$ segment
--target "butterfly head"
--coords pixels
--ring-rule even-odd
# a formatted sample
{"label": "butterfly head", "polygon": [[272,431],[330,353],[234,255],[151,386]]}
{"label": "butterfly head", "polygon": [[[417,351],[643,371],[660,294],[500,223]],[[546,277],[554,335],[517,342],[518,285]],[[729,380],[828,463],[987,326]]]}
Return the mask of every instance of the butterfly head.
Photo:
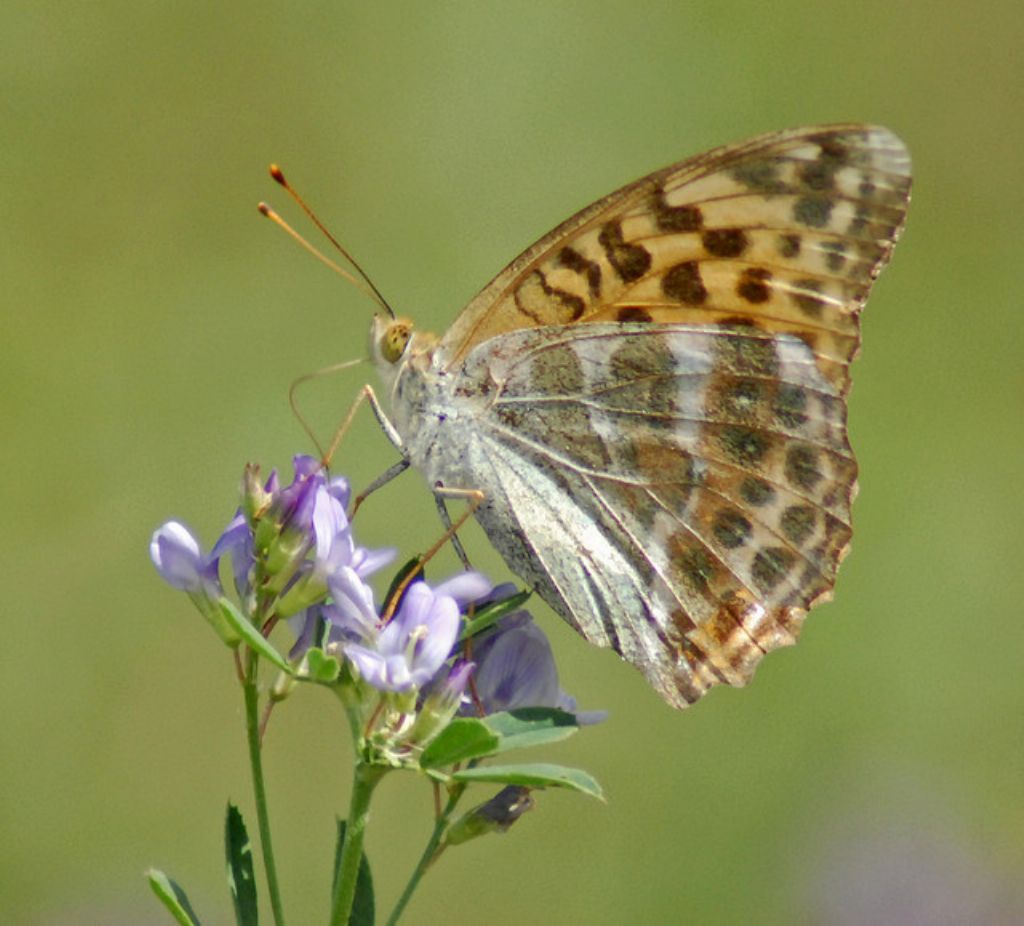
{"label": "butterfly head", "polygon": [[392,383],[402,368],[420,358],[427,358],[436,342],[436,336],[423,331],[415,331],[412,321],[406,318],[375,315],[370,332],[370,354],[373,362],[383,380],[387,383]]}

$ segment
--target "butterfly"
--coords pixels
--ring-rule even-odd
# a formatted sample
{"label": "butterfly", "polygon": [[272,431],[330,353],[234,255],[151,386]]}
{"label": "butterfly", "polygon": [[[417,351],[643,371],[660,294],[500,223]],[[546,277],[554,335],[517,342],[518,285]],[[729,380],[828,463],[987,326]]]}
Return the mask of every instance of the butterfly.
{"label": "butterfly", "polygon": [[716,684],[745,685],[766,652],[795,642],[808,609],[831,596],[839,563],[848,550],[857,472],[846,429],[849,364],[860,348],[860,311],[904,224],[910,189],[910,159],[903,142],[882,126],[844,124],[787,130],[707,152],[648,175],[583,209],[521,254],[473,299],[441,338],[415,330],[408,320],[377,315],[371,333],[371,353],[386,388],[394,441],[432,487],[480,490],[478,521],[507,564],[588,642],[613,649],[640,670],[667,703],[683,709]]}

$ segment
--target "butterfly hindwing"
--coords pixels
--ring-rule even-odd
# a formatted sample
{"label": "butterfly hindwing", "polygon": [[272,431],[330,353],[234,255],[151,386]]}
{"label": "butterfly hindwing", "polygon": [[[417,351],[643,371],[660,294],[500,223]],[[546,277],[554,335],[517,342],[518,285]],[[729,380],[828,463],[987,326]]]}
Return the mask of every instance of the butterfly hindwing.
{"label": "butterfly hindwing", "polygon": [[488,412],[476,426],[473,473],[489,499],[481,519],[493,542],[521,575],[536,583],[543,597],[591,642],[612,647],[639,667],[667,700],[682,707],[716,682],[744,685],[764,652],[794,640],[804,611],[829,591],[849,537],[849,509],[856,470],[845,435],[843,402],[817,368],[807,345],[798,338],[689,325],[605,325],[548,327],[510,333],[470,355],[463,374],[465,382],[493,382]]}

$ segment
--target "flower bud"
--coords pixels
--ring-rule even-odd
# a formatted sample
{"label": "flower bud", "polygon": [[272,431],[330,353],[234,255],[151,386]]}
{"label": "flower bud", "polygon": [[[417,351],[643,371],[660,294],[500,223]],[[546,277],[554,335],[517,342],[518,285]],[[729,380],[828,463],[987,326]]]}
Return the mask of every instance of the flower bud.
{"label": "flower bud", "polygon": [[174,588],[185,591],[222,640],[231,647],[237,646],[240,638],[223,616],[219,602],[223,596],[218,575],[219,556],[204,554],[194,536],[180,522],[168,521],[153,534],[150,545],[150,556],[161,577]]}
{"label": "flower bud", "polygon": [[458,845],[492,832],[505,832],[526,812],[534,806],[529,788],[520,786],[508,785],[491,799],[466,813],[449,828],[445,837],[445,845]]}
{"label": "flower bud", "polygon": [[[269,480],[266,488],[259,479],[260,465],[251,463],[246,465],[243,475],[241,491],[242,499],[241,507],[249,526],[253,527],[269,506],[273,497],[270,488],[271,483]],[[272,473],[271,481],[276,481]]]}
{"label": "flower bud", "polygon": [[174,588],[192,593],[203,589],[204,579],[203,573],[206,563],[198,541],[184,525],[176,521],[168,521],[153,534],[150,545],[150,556],[161,577]]}
{"label": "flower bud", "polygon": [[426,696],[420,709],[416,720],[408,734],[407,741],[410,745],[425,747],[445,728],[456,714],[475,665],[470,662],[458,662],[442,683],[436,684]]}

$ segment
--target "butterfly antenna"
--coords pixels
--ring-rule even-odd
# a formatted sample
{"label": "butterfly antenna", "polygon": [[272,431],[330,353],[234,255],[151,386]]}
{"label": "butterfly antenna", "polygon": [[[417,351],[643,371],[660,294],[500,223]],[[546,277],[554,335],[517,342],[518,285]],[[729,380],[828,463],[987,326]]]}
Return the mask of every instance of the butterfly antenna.
{"label": "butterfly antenna", "polygon": [[[269,169],[271,177],[287,192],[334,247],[350,264],[369,288],[371,297],[394,319],[395,314],[376,286],[357,261],[329,230],[293,187],[288,182],[279,166],[275,164],[271,164]],[[362,287],[365,293],[366,288]]]}
{"label": "butterfly antenna", "polygon": [[355,276],[319,251],[296,231],[274,210],[264,202],[259,202],[258,207],[259,212],[276,224],[313,256],[354,286],[382,307],[393,317],[393,313],[389,306],[382,300],[374,288],[362,279]]}

